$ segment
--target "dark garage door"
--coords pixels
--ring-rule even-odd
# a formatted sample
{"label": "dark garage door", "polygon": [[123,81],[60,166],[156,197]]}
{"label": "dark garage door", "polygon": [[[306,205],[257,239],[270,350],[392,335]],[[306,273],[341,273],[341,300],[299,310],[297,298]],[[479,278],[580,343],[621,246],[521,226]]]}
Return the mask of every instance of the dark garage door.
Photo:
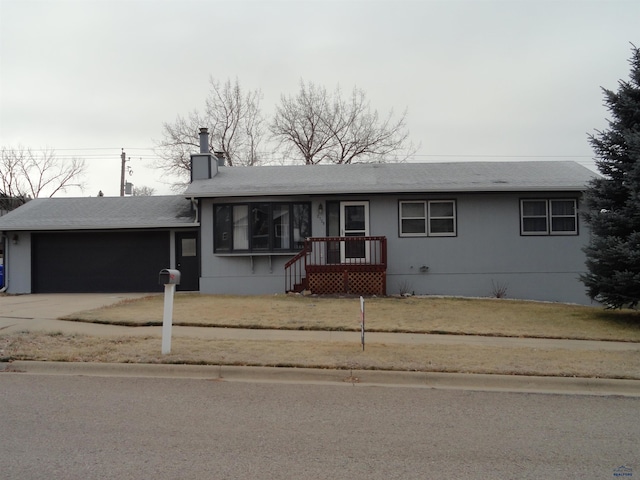
{"label": "dark garage door", "polygon": [[34,234],[32,238],[32,292],[37,293],[137,292],[149,292],[162,291],[163,287],[158,284],[158,274],[160,270],[169,266],[170,245],[169,232],[155,231],[143,231],[141,232],[69,232]]}

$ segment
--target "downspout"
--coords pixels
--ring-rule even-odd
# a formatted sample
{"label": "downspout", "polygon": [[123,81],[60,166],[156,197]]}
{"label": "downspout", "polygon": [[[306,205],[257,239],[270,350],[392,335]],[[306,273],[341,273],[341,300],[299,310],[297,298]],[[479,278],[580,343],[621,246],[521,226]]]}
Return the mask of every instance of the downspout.
{"label": "downspout", "polygon": [[4,269],[3,274],[4,284],[0,289],[0,293],[6,292],[8,285],[8,269],[7,271],[8,263],[8,237],[4,232],[0,232],[0,238],[3,243],[3,265]]}
{"label": "downspout", "polygon": [[194,223],[196,223],[196,225],[199,221],[199,202],[194,198],[196,197],[191,197],[190,199],[192,207],[195,211],[195,218]]}

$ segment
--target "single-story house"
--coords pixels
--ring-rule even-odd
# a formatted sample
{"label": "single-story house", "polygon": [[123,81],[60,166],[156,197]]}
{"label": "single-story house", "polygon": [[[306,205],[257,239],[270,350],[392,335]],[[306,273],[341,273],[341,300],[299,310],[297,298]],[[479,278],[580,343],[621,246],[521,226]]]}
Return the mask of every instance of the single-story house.
{"label": "single-story house", "polygon": [[314,293],[391,294],[403,293],[518,298],[590,304],[579,276],[586,271],[583,249],[590,234],[580,215],[584,187],[597,174],[572,161],[365,164],[298,166],[225,167],[211,153],[192,154],[192,180],[183,195],[163,197],[124,197],[36,199],[0,219],[0,228],[8,250],[6,263],[7,291],[15,293],[58,291],[160,291],[156,277],[161,268],[177,268],[183,274],[180,289],[222,294],[261,294],[308,290]]}

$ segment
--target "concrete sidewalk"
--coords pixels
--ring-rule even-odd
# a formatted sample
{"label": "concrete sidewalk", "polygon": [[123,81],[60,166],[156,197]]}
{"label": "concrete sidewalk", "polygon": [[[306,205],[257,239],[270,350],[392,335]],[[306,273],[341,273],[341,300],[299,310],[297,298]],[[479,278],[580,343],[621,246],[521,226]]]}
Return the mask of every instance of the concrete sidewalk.
{"label": "concrete sidewalk", "polygon": [[[14,361],[10,363],[0,363],[0,372],[11,373],[76,375],[202,378],[231,381],[318,383],[335,383],[361,385],[397,386],[539,393],[640,396],[640,381],[590,378],[550,377],[539,377],[512,375],[500,375],[364,370],[333,370],[327,369],[176,365],[118,364]],[[162,336],[162,327],[129,327],[57,320],[58,317],[79,311],[104,307],[124,300],[144,297],[149,294],[38,294],[40,295],[0,296],[0,334],[21,331],[38,331],[105,336]],[[491,337],[461,335],[440,335],[367,332],[366,343],[476,346],[605,351],[628,351],[635,356],[640,350],[640,343],[622,342]],[[360,342],[360,332],[263,330],[230,328],[187,327],[173,326],[172,336],[211,339],[229,339],[326,342]]]}
{"label": "concrete sidewalk", "polygon": [[[93,309],[114,304],[124,300],[145,297],[151,294],[38,294],[15,296],[0,296],[0,334],[25,330],[105,336],[162,336],[162,327],[158,326],[147,327],[143,326],[132,327],[57,320],[57,318],[79,311]],[[621,351],[640,352],[640,343],[630,342],[523,338],[464,335],[365,332],[366,343],[390,344],[433,345],[470,345],[490,347],[513,347],[550,349]],[[251,329],[232,328],[188,327],[173,325],[171,336],[203,339],[329,342],[360,342],[360,332]]]}

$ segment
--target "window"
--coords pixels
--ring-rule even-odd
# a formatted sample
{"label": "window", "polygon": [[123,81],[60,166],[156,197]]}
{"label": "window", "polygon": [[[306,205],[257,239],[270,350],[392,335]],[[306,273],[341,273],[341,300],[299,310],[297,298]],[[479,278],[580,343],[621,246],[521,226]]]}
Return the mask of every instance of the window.
{"label": "window", "polygon": [[195,238],[181,238],[181,249],[180,253],[182,257],[193,257],[197,256],[197,244]]}
{"label": "window", "polygon": [[310,203],[274,203],[263,202],[257,203],[226,205],[216,205],[214,211],[214,253],[298,251],[303,247],[305,238],[310,236],[311,212]]}
{"label": "window", "polygon": [[429,236],[448,236],[455,235],[455,210],[453,201],[428,201],[429,217]]}
{"label": "window", "polygon": [[551,222],[551,234],[577,234],[577,215],[576,200],[550,200]]}
{"label": "window", "polygon": [[418,236],[427,234],[426,225],[427,220],[426,207],[426,202],[400,202],[400,231],[402,236]]}
{"label": "window", "polygon": [[430,201],[401,201],[399,205],[400,212],[399,219],[400,236],[406,237],[415,236],[456,236],[455,200],[432,200]]}
{"label": "window", "polygon": [[521,199],[521,235],[577,235],[577,201],[574,199]]}
{"label": "window", "polygon": [[237,205],[233,207],[233,250],[245,250],[249,248],[248,224],[248,205]]}

